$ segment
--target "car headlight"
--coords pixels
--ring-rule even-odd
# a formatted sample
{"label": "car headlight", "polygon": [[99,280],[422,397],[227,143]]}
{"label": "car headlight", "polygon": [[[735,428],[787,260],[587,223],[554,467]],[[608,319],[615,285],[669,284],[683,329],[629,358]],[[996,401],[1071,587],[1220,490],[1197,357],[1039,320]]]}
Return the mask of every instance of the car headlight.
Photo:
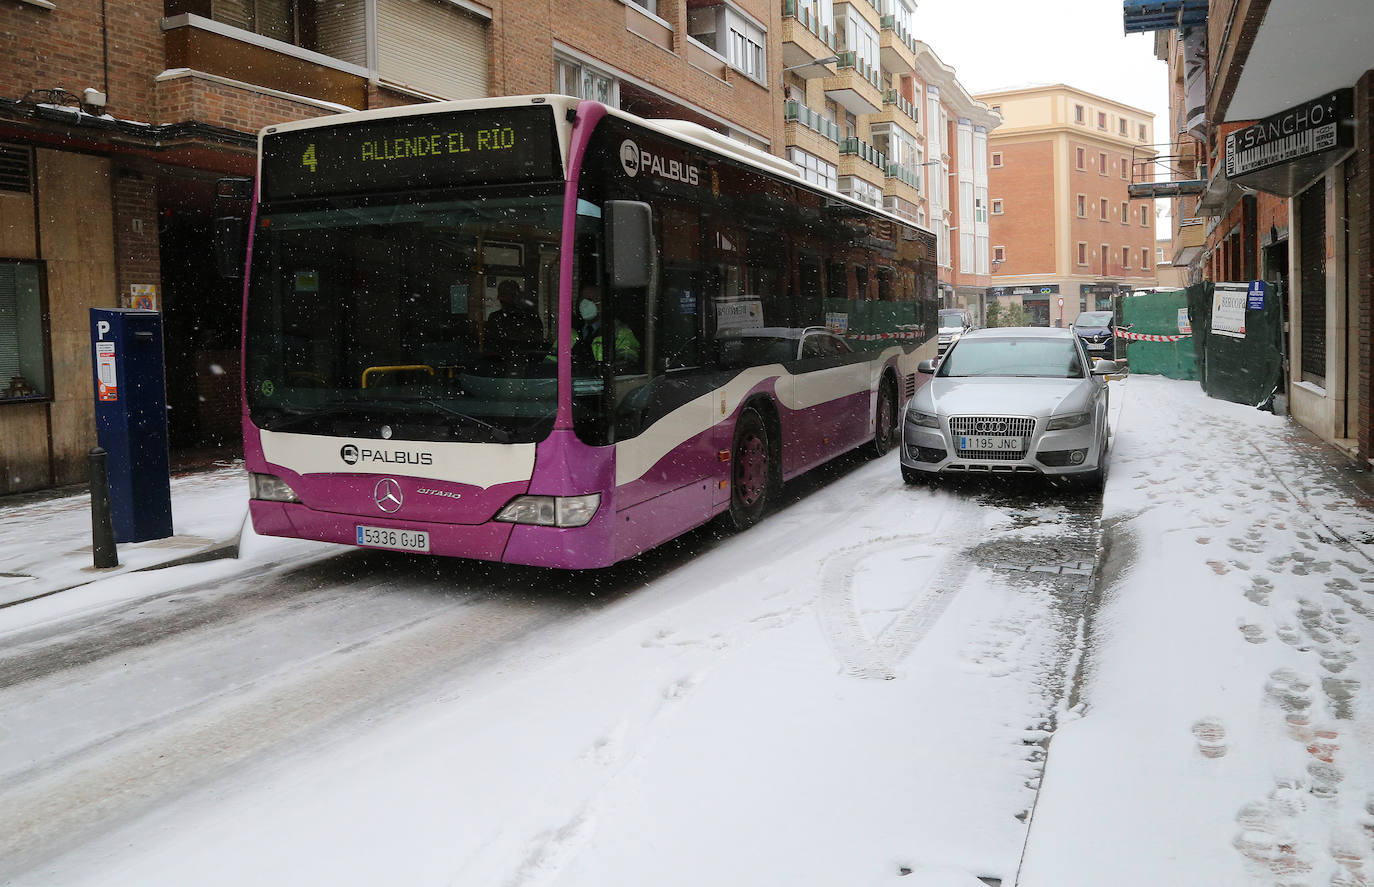
{"label": "car headlight", "polygon": [[1052,417],[1047,425],[1046,430],[1051,431],[1068,429],[1080,427],[1087,424],[1090,420],[1091,414],[1087,412],[1078,413]]}
{"label": "car headlight", "polygon": [[517,497],[502,508],[494,519],[499,521],[565,528],[580,527],[589,523],[599,507],[600,493],[580,496],[564,497],[525,495]]}
{"label": "car headlight", "polygon": [[906,415],[906,421],[911,424],[924,427],[939,428],[940,424],[938,418],[934,415],[922,412],[912,408],[908,408]]}

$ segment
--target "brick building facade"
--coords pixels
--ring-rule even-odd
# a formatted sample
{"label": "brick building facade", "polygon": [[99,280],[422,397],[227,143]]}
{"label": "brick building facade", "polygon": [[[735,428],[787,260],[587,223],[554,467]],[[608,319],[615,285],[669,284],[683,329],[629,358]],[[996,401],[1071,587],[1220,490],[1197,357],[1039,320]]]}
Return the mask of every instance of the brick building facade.
{"label": "brick building facade", "polygon": [[[256,132],[276,122],[426,101],[552,92],[597,99],[642,116],[687,119],[776,155],[810,152],[831,165],[831,186],[929,225],[942,237],[942,283],[950,294],[987,282],[985,133],[998,122],[910,32],[913,2],[894,0],[900,14],[883,17],[868,0],[710,0],[294,0],[0,0],[0,133],[0,494],[82,480],[86,453],[94,443],[88,310],[151,301],[163,315],[171,448],[238,448],[241,281],[220,275],[212,251],[217,216],[242,214],[247,206],[216,196],[218,179],[254,175]],[[803,96],[823,109],[815,120],[799,111]]]}

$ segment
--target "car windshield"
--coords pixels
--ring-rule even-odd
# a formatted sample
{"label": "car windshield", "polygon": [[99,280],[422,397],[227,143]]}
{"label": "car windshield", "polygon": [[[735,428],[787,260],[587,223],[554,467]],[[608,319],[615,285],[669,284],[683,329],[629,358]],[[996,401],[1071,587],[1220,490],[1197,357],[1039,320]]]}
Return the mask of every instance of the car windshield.
{"label": "car windshield", "polygon": [[1083,378],[1084,366],[1074,341],[1060,339],[1013,337],[979,338],[963,337],[939,365],[938,376],[946,378],[975,377]]}
{"label": "car windshield", "polygon": [[1085,312],[1080,314],[1074,322],[1074,326],[1081,328],[1105,328],[1109,326],[1113,316],[1111,312]]}
{"label": "car windshield", "polygon": [[939,314],[939,324],[940,328],[962,327],[965,321],[965,313],[961,311],[941,311]]}

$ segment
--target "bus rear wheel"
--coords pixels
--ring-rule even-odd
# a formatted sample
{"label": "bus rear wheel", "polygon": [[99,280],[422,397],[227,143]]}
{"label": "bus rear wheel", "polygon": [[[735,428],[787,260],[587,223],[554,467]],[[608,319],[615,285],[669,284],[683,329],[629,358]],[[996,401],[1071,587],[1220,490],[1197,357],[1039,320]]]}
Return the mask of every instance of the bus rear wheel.
{"label": "bus rear wheel", "polygon": [[767,427],[756,409],[745,408],[736,424],[732,452],[732,478],[729,514],[735,529],[743,530],[755,524],[763,515],[768,507],[774,469]]}
{"label": "bus rear wheel", "polygon": [[886,378],[880,385],[875,413],[875,434],[869,449],[871,454],[876,457],[883,456],[893,448],[897,434],[895,385]]}

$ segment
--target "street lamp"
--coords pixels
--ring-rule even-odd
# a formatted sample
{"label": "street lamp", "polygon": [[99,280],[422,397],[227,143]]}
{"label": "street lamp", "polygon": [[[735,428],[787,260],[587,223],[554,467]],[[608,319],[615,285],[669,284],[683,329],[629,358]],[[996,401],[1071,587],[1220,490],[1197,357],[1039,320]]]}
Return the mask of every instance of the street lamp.
{"label": "street lamp", "polygon": [[785,90],[787,86],[785,74],[790,71],[797,70],[836,63],[840,60],[838,55],[833,55],[822,59],[816,59],[803,63],[783,67],[780,72],[780,86]]}

